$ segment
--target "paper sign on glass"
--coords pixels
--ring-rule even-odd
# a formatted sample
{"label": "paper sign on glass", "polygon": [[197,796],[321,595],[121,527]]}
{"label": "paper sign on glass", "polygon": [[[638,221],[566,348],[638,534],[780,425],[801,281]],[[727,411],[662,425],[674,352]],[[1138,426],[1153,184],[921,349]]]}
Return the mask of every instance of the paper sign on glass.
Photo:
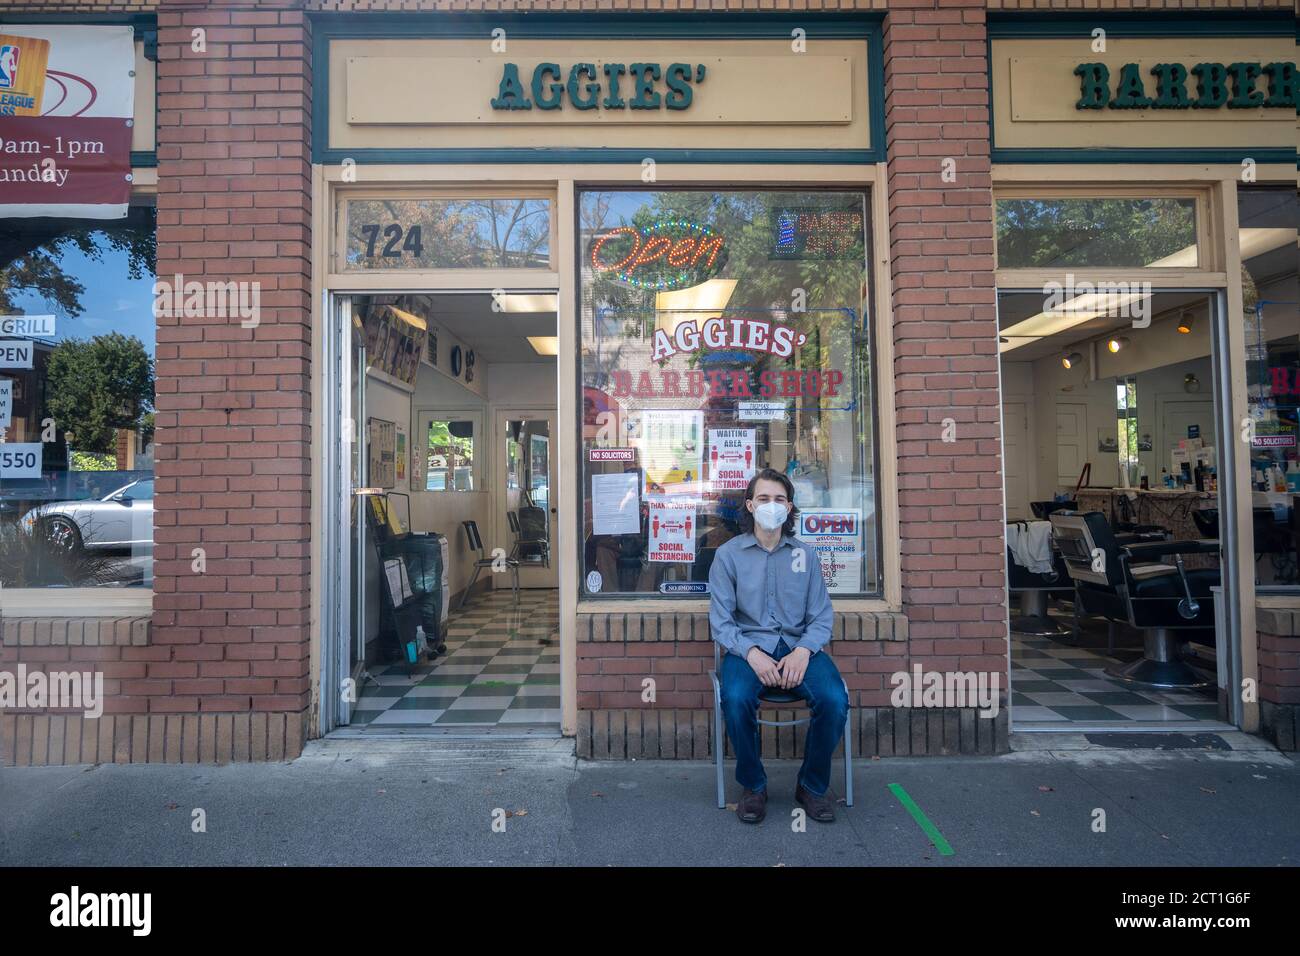
{"label": "paper sign on glass", "polygon": [[9,379],[0,379],[0,428],[7,428],[11,425],[13,390],[13,381]]}
{"label": "paper sign on glass", "polygon": [[860,591],[863,544],[861,509],[802,509],[796,524],[796,536],[811,546],[817,554],[826,586],[830,593],[854,593]]}
{"label": "paper sign on glass", "polygon": [[42,471],[43,444],[39,443],[0,443],[0,479],[40,478]]}
{"label": "paper sign on glass", "polygon": [[695,559],[695,536],[698,525],[695,502],[687,500],[650,500],[649,505],[649,562],[680,562],[693,563]]}
{"label": "paper sign on glass", "polygon": [[639,473],[634,471],[629,473],[597,474],[592,476],[592,503],[593,535],[605,535],[639,534],[640,528]]}
{"label": "paper sign on glass", "polygon": [[745,490],[755,472],[757,453],[755,429],[708,429],[708,446],[709,477],[713,491]]}
{"label": "paper sign on glass", "polygon": [[645,475],[645,490],[647,494],[659,495],[698,492],[701,477],[703,454],[703,412],[696,410],[678,410],[648,409],[642,413],[640,446]]}

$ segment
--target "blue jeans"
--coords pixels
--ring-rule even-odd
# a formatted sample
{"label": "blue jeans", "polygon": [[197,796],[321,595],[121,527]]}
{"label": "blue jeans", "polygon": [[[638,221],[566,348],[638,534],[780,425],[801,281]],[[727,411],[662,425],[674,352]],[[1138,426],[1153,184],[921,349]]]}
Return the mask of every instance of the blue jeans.
{"label": "blue jeans", "polygon": [[[805,747],[805,755],[797,780],[810,793],[821,797],[828,791],[832,758],[844,731],[848,702],[842,678],[832,659],[824,651],[811,655],[802,684],[790,690],[807,702],[812,712]],[[766,790],[767,779],[760,757],[761,750],[757,718],[759,693],[764,687],[747,661],[728,652],[722,658],[720,678],[722,705],[727,731],[737,758],[736,779],[741,786],[756,792]],[[790,648],[780,640],[772,658],[779,660],[790,653]]]}

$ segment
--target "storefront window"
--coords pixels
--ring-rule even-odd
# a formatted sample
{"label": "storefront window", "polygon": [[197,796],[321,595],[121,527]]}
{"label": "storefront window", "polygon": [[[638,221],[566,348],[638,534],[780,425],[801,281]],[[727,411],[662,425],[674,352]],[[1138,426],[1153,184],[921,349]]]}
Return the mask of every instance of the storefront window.
{"label": "storefront window", "polygon": [[0,435],[0,586],[11,588],[152,585],[153,548],[153,468],[155,323],[152,310],[155,261],[155,219],[153,207],[133,207],[127,220],[111,222],[62,219],[15,219],[0,221]]}
{"label": "storefront window", "polygon": [[832,594],[873,594],[879,591],[873,416],[866,297],[866,196],[861,192],[697,191],[586,191],[580,197],[581,334],[584,586],[588,595],[651,593],[691,596],[706,593],[710,565],[718,547],[740,532],[738,521],[746,485],[757,469],[770,466],[791,476],[801,535],[817,549]]}
{"label": "storefront window", "polygon": [[1300,208],[1293,188],[1241,188],[1238,193],[1239,239],[1243,264],[1242,282],[1247,372],[1247,390],[1251,419],[1250,440],[1254,546],[1257,581],[1262,585],[1300,585],[1300,572],[1297,568],[1297,504],[1300,494],[1300,465],[1298,409],[1300,405],[1300,284],[1297,279],[1297,225],[1300,221]]}
{"label": "storefront window", "polygon": [[1000,269],[1123,268],[1149,267],[1192,268],[1198,266],[1196,200],[1189,198],[1033,198],[999,198],[996,202],[997,260]]}
{"label": "storefront window", "polygon": [[347,224],[346,268],[350,270],[404,269],[550,269],[551,201],[540,198],[472,198],[468,199],[361,199],[346,201]]}

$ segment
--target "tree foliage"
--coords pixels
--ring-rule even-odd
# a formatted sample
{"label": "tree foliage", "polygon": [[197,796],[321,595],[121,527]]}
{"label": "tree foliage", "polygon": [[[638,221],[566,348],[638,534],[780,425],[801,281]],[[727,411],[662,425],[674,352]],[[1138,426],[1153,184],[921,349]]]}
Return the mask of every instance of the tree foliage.
{"label": "tree foliage", "polygon": [[60,433],[72,435],[70,443],[76,450],[107,453],[114,450],[117,428],[135,429],[152,407],[154,388],[154,364],[140,339],[114,332],[89,339],[69,339],[60,343],[51,351],[46,364],[47,388],[46,411],[56,420]]}

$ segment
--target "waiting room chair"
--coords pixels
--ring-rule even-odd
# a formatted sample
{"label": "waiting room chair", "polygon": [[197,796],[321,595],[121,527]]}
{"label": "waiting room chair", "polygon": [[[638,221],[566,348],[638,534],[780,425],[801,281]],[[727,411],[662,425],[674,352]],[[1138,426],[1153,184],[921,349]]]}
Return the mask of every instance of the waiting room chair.
{"label": "waiting room chair", "polygon": [[[713,748],[715,760],[718,809],[725,809],[725,784],[723,756],[726,730],[723,715],[720,683],[721,675],[721,658],[719,645],[714,641],[714,666],[710,676],[713,688],[714,706],[714,733]],[[853,789],[851,743],[851,733],[853,705],[845,682],[845,692],[850,702],[846,714],[843,738],[846,807],[853,807]],[[792,692],[778,688],[765,687],[759,692],[760,712],[764,703],[785,705],[805,703],[802,698]],[[758,717],[759,726],[792,727],[811,723],[811,712],[809,716],[787,720],[768,720]]]}
{"label": "waiting room chair", "polygon": [[[458,609],[463,608],[479,575],[484,568],[493,568],[497,560],[486,555],[476,522],[472,520],[462,521],[470,549],[478,552],[479,556],[474,565],[474,573],[464,591]],[[501,559],[507,568],[513,575],[512,589],[515,602],[519,602],[519,561],[508,556]]]}
{"label": "waiting room chair", "polygon": [[540,556],[542,565],[549,568],[549,559],[550,555],[549,542],[545,537],[524,537],[518,512],[507,510],[507,516],[510,529],[515,539],[511,557],[518,559],[522,562],[533,556]]}
{"label": "waiting room chair", "polygon": [[1117,539],[1102,512],[1051,514],[1054,543],[1065,559],[1082,611],[1144,631],[1144,657],[1129,665],[1114,664],[1105,671],[1112,677],[1159,688],[1205,687],[1210,683],[1179,658],[1181,643],[1208,629],[1212,643],[1214,631],[1214,599],[1210,589],[1221,584],[1218,568],[1186,570],[1182,555],[1218,553],[1218,542],[1176,540],[1140,541]]}

